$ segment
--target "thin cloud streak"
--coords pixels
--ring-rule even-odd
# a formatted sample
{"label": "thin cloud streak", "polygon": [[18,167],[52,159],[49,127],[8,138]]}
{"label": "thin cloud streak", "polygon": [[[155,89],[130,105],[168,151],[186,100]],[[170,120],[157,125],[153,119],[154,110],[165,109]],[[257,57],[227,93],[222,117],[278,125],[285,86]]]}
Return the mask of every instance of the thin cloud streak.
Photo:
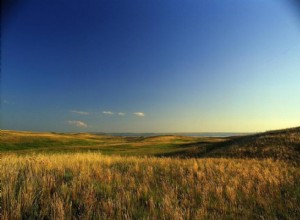
{"label": "thin cloud streak", "polygon": [[143,112],[134,112],[133,114],[140,117],[144,117],[145,115],[145,113]]}
{"label": "thin cloud streak", "polygon": [[113,115],[114,113],[110,111],[103,111],[102,113],[106,115]]}
{"label": "thin cloud streak", "polygon": [[87,128],[87,124],[84,122],[82,121],[71,120],[67,121],[69,123],[67,124],[73,125],[77,127]]}
{"label": "thin cloud streak", "polygon": [[89,115],[90,113],[89,112],[74,110],[70,110],[71,113],[73,113],[81,115]]}
{"label": "thin cloud streak", "polygon": [[117,115],[123,116],[127,113],[120,112],[116,114],[119,114]]}

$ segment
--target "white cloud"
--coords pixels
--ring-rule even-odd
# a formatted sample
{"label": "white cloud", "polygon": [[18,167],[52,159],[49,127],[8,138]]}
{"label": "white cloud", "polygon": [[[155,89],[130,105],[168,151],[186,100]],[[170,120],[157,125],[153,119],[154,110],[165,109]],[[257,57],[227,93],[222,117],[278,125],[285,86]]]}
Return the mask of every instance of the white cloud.
{"label": "white cloud", "polygon": [[89,112],[74,110],[70,110],[71,113],[74,113],[82,115],[89,115],[90,113]]}
{"label": "white cloud", "polygon": [[144,117],[145,115],[145,113],[141,112],[134,112],[133,114],[140,117]]}
{"label": "white cloud", "polygon": [[87,126],[87,124],[82,121],[70,120],[68,121],[67,122],[71,125],[75,125],[77,127],[82,127],[86,128]]}
{"label": "white cloud", "polygon": [[104,111],[101,113],[108,115],[113,115],[114,113],[110,111]]}
{"label": "white cloud", "polygon": [[116,114],[119,114],[117,115],[123,116],[127,113],[120,112]]}

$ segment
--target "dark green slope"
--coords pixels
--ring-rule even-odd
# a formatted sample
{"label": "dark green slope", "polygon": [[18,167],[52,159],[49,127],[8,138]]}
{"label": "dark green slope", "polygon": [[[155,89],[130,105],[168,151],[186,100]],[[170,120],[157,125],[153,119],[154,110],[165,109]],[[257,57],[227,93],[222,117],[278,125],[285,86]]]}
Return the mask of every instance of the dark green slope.
{"label": "dark green slope", "polygon": [[260,159],[265,158],[270,158],[276,160],[282,160],[291,162],[296,164],[300,164],[300,127],[287,129],[271,131],[250,135],[245,136],[233,137],[228,138],[221,142],[214,143],[204,142],[199,142],[195,144],[191,144],[185,151],[178,152],[172,155],[162,155],[165,156],[172,156],[195,157],[213,157],[236,158],[256,158]]}

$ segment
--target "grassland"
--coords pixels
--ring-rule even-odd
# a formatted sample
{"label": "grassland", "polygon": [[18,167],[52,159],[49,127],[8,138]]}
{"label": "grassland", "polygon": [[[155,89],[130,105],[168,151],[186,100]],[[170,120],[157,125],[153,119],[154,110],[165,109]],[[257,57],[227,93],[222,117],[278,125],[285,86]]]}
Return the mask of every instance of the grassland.
{"label": "grassland", "polygon": [[142,137],[129,138],[90,134],[68,134],[1,131],[0,159],[1,219],[194,219],[300,219],[300,168],[299,164],[300,128],[286,130],[269,132],[241,137],[219,138],[196,138],[172,136]]}
{"label": "grassland", "polygon": [[272,131],[250,135],[244,136],[230,137],[226,139],[220,139],[216,141],[211,141],[215,139],[210,137],[210,141],[199,141],[191,145],[191,147],[171,153],[166,153],[165,156],[193,157],[208,158],[206,157],[220,158],[224,158],[259,159],[271,159],[284,161],[295,164],[300,165],[300,127],[295,128]]}
{"label": "grassland", "polygon": [[[201,140],[205,140],[208,138],[199,138],[179,136],[171,136],[137,137],[121,137],[83,133],[73,134],[61,133],[63,134],[55,133],[35,133],[31,132],[9,131],[3,130],[1,134],[0,152],[5,153],[12,152],[20,154],[37,153],[37,152],[44,153],[88,152],[88,151],[97,152],[101,152],[102,154],[115,155],[136,155],[140,156],[145,155],[157,155],[185,150],[188,145],[199,142]],[[215,143],[219,139],[215,139],[210,141]]]}
{"label": "grassland", "polygon": [[1,165],[1,179],[3,214],[3,219],[26,219],[30,218],[43,219],[145,219],[209,219],[225,218],[240,219],[256,219],[260,218],[275,219],[300,219],[300,176],[299,169],[282,162],[232,159],[187,159],[120,157],[103,156],[95,153],[88,153],[72,154],[68,153],[59,155],[28,155],[22,156],[10,155],[2,158]]}

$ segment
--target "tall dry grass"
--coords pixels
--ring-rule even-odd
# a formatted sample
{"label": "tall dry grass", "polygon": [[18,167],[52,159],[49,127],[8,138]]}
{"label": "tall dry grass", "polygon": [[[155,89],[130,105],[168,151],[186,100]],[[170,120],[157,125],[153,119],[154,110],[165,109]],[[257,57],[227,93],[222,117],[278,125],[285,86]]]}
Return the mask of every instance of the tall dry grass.
{"label": "tall dry grass", "polygon": [[300,173],[298,168],[283,162],[276,162],[269,160],[213,159],[180,159],[162,158],[112,157],[91,153],[80,153],[82,154],[32,155],[2,155],[0,167],[2,219],[215,219],[219,218],[238,219],[300,219]]}

